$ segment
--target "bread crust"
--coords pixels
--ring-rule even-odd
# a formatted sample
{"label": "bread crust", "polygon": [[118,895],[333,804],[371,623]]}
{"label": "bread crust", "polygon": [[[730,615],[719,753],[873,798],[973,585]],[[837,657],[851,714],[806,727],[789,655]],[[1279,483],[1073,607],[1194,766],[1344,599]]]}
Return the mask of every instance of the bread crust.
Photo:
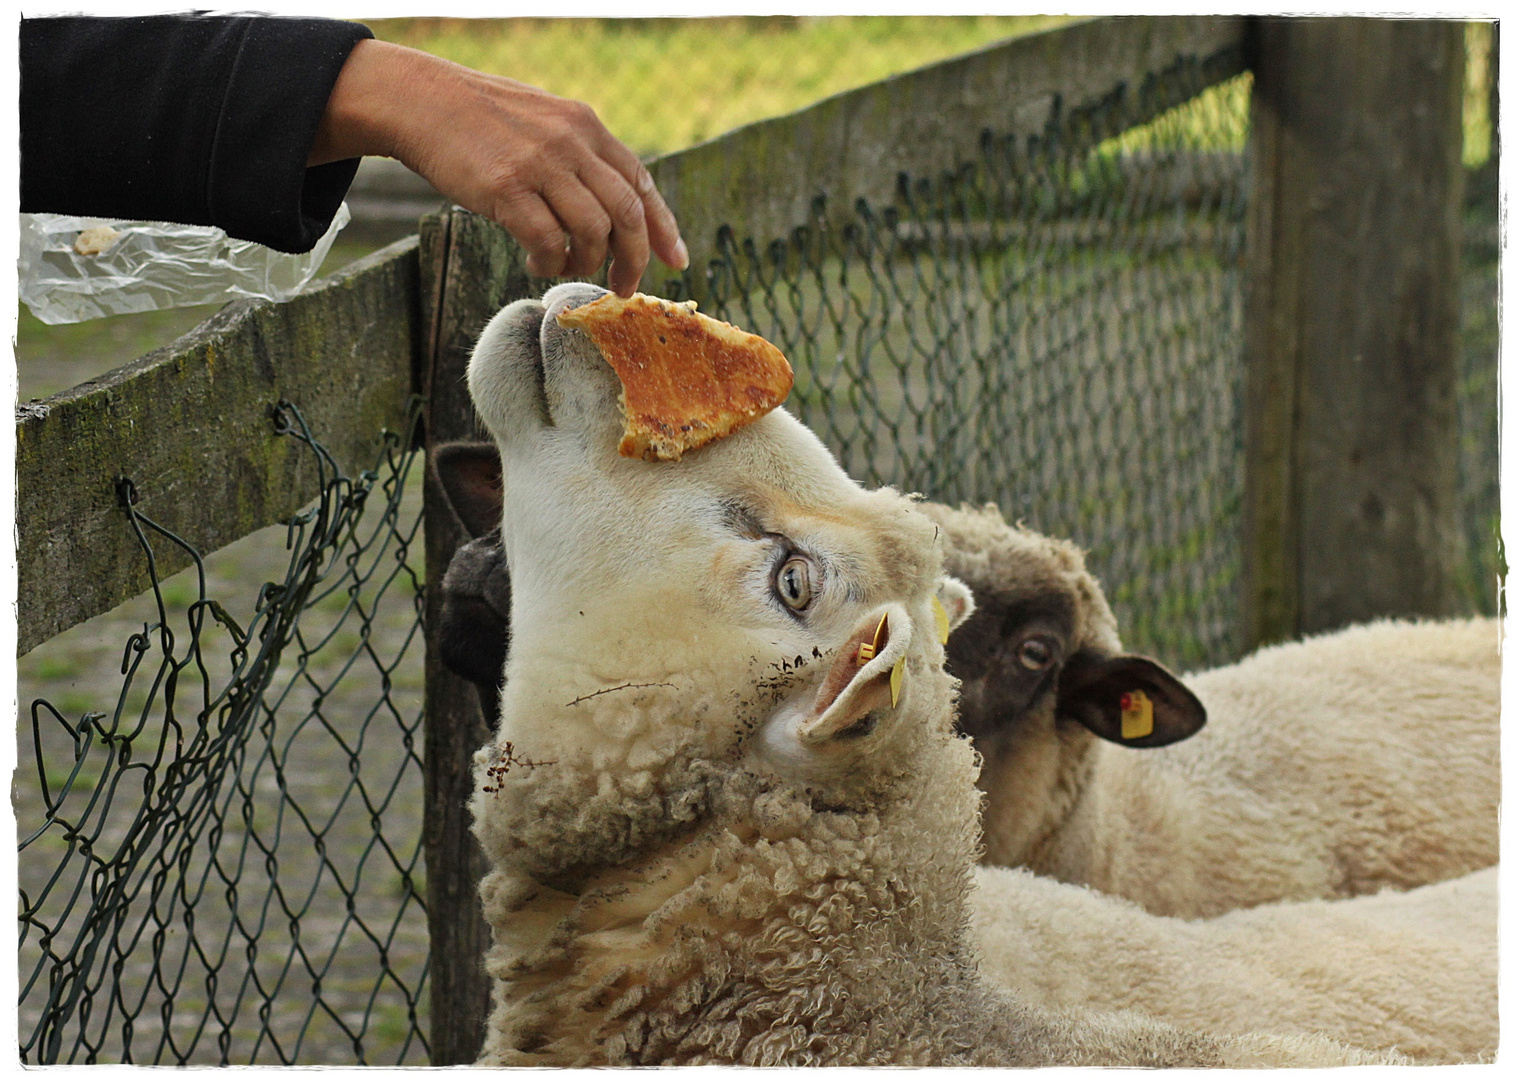
{"label": "bread crust", "polygon": [[625,299],[613,293],[557,315],[559,326],[580,330],[589,336],[621,380],[625,430],[618,450],[622,455],[652,461],[676,461],[686,452],[721,438],[764,415],[782,403],[793,385],[793,370],[779,349],[763,338],[697,312],[694,300],[681,304],[638,293]]}

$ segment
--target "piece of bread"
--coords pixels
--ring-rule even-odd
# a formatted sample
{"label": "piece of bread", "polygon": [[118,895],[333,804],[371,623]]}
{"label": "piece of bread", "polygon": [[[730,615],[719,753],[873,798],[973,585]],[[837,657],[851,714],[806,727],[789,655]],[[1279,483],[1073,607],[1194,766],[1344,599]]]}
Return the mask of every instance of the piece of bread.
{"label": "piece of bread", "polygon": [[72,248],[79,254],[85,256],[98,255],[110,248],[120,235],[119,231],[107,224],[82,230],[76,238]]}
{"label": "piece of bread", "polygon": [[623,456],[662,461],[677,461],[683,453],[723,437],[774,409],[787,397],[793,383],[793,371],[780,350],[763,338],[697,312],[694,301],[679,304],[638,293],[626,300],[613,293],[557,315],[559,325],[586,333],[622,381],[625,430],[619,449]]}

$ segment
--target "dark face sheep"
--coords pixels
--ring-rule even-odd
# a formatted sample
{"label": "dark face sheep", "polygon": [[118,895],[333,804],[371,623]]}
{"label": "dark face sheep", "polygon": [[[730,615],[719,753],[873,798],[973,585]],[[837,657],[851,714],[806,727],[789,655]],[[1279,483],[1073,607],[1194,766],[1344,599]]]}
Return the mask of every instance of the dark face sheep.
{"label": "dark face sheep", "polygon": [[961,682],[958,728],[973,740],[985,761],[979,783],[988,796],[984,818],[987,861],[1011,866],[1034,860],[1039,846],[1065,821],[1083,785],[1086,760],[1097,738],[1137,749],[1166,746],[1194,735],[1205,723],[1205,709],[1195,695],[1157,661],[1121,652],[1115,620],[1096,580],[1086,571],[1080,551],[1073,544],[1007,525],[995,510],[954,509],[925,502],[920,507],[943,529],[945,570],[963,580],[973,591],[977,610],[948,641],[948,668]]}
{"label": "dark face sheep", "polygon": [[443,666],[476,685],[485,721],[493,727],[499,714],[499,691],[507,651],[510,605],[510,584],[500,534],[501,511],[500,458],[492,443],[458,443],[439,446],[430,463],[458,519],[471,539],[456,551],[445,574],[438,637]]}

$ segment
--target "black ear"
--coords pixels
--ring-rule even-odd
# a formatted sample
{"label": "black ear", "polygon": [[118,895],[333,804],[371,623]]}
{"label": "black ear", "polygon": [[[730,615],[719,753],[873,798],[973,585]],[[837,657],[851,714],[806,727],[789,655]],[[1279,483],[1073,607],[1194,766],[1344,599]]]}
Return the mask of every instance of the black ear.
{"label": "black ear", "polygon": [[502,512],[501,466],[498,449],[492,442],[444,444],[432,453],[432,465],[453,510],[471,537],[480,537],[500,527]]}
{"label": "black ear", "polygon": [[[1191,737],[1206,723],[1206,710],[1198,698],[1159,662],[1135,654],[1104,657],[1081,651],[1070,658],[1059,677],[1057,715],[1078,721],[1099,737],[1121,745],[1137,748],[1161,747]],[[1123,738],[1124,703],[1129,707],[1129,737]],[[1151,730],[1142,733],[1148,726],[1143,697],[1151,704]]]}

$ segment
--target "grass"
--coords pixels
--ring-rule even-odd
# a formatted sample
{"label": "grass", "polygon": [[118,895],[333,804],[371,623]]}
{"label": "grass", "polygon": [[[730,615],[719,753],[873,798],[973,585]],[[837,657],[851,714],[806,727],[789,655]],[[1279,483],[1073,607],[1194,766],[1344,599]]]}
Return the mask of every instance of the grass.
{"label": "grass", "polygon": [[1489,159],[1492,141],[1492,96],[1490,91],[1492,50],[1494,38],[1491,22],[1471,21],[1466,28],[1466,69],[1463,114],[1464,137],[1463,160],[1466,167],[1477,167]]}
{"label": "grass", "polygon": [[48,325],[38,321],[24,305],[19,303],[15,353],[18,366],[18,401],[50,396],[106,373],[174,340],[214,314],[220,305],[203,305],[115,316],[73,324]]}
{"label": "grass", "polygon": [[835,17],[738,17],[695,19],[413,19],[367,21],[379,38],[430,52],[478,70],[510,77],[592,105],[610,130],[641,156],[664,153],[708,139],[741,125],[794,110],[822,98],[998,41],[1068,22],[1068,17],[1034,16],[839,16]]}

